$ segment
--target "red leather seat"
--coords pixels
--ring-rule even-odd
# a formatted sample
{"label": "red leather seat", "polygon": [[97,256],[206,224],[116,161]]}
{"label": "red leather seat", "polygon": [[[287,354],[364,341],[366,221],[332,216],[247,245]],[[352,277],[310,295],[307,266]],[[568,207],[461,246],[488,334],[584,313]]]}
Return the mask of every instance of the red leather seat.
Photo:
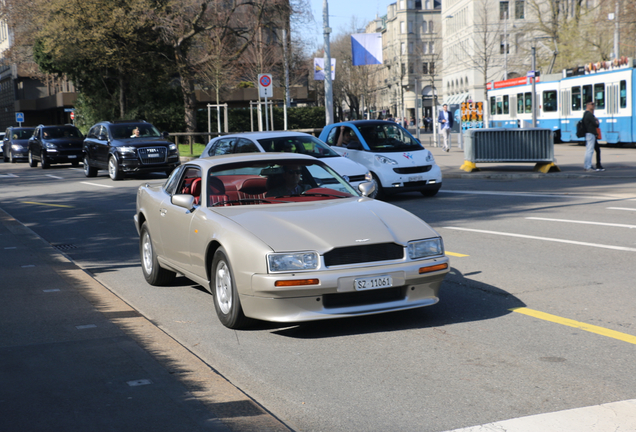
{"label": "red leather seat", "polygon": [[198,205],[200,203],[201,187],[201,179],[199,178],[195,178],[192,182],[191,186],[190,187],[190,194],[195,197],[194,203]]}

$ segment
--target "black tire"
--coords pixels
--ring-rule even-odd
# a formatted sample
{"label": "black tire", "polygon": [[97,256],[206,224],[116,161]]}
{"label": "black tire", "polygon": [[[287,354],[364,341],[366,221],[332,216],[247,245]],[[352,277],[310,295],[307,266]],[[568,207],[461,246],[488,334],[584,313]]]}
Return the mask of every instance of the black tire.
{"label": "black tire", "polygon": [[38,165],[38,161],[34,159],[32,153],[30,149],[28,153],[28,158],[29,166],[33,168],[37,167]]}
{"label": "black tire", "polygon": [[428,197],[432,197],[436,195],[439,191],[441,187],[441,186],[434,189],[429,189],[420,191],[423,196]]}
{"label": "black tire", "polygon": [[49,160],[45,155],[44,153],[41,153],[41,165],[42,169],[46,169],[50,168],[50,164]]}
{"label": "black tire", "polygon": [[222,324],[231,329],[237,329],[244,328],[250,321],[243,313],[230,264],[226,254],[223,248],[219,248],[215,253],[210,271],[211,278],[210,287],[213,294],[215,307],[217,315]]}
{"label": "black tire", "polygon": [[95,177],[97,174],[97,169],[93,167],[91,167],[88,161],[88,156],[85,156],[84,159],[83,163],[84,171],[86,177]]}
{"label": "black tire", "polygon": [[386,194],[383,189],[382,185],[378,176],[374,173],[372,173],[373,180],[376,182],[376,192],[375,192],[373,197],[372,198],[376,199],[381,200],[386,198]]}
{"label": "black tire", "polygon": [[144,223],[141,228],[140,233],[140,253],[142,272],[146,281],[151,285],[156,286],[164,286],[169,284],[176,278],[176,273],[163,268],[159,265],[150,234],[146,223]]}
{"label": "black tire", "polygon": [[108,170],[109,176],[113,181],[117,181],[123,179],[123,175],[121,171],[120,172],[119,164],[116,157],[111,155],[108,162]]}

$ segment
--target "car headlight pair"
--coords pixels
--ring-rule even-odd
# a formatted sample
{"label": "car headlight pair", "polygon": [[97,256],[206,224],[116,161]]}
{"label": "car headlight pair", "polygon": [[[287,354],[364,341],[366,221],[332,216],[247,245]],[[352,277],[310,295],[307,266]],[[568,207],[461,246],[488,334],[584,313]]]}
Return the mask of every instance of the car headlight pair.
{"label": "car headlight pair", "polygon": [[274,253],[267,256],[269,268],[269,272],[286,272],[293,271],[314,270],[318,268],[319,259],[317,252],[294,252],[292,253]]}
{"label": "car headlight pair", "polygon": [[442,239],[438,237],[430,239],[408,242],[408,253],[410,259],[420,259],[428,257],[443,255],[444,253],[444,248]]}

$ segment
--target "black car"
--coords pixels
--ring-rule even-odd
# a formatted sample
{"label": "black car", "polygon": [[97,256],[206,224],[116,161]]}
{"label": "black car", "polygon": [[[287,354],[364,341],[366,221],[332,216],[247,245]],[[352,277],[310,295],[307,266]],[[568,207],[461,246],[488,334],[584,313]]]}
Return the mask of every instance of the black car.
{"label": "black car", "polygon": [[125,173],[157,172],[162,171],[168,174],[176,167],[180,165],[179,152],[176,144],[169,141],[167,132],[160,133],[152,124],[144,121],[119,121],[111,122],[105,121],[92,126],[84,142],[84,169],[86,177],[95,177],[99,169],[107,169],[111,180],[120,180]]}
{"label": "black car", "polygon": [[28,141],[33,134],[35,128],[31,127],[7,127],[2,143],[3,151],[3,158],[4,162],[10,161],[13,163],[21,159],[27,160],[28,154]]}
{"label": "black car", "polygon": [[51,164],[70,163],[74,166],[78,166],[82,158],[82,149],[83,135],[77,127],[70,125],[60,125],[50,126],[38,125],[28,141],[28,158],[30,167],[37,167],[39,161],[43,169],[49,168]]}

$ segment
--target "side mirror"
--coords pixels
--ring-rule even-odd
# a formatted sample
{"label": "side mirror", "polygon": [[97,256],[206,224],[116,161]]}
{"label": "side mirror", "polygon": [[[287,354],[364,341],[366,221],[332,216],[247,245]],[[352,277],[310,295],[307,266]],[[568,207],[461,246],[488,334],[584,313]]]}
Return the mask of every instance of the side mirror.
{"label": "side mirror", "polygon": [[186,209],[190,211],[194,209],[194,200],[195,200],[194,196],[187,194],[177,194],[172,196],[171,201],[172,204]]}
{"label": "side mirror", "polygon": [[364,197],[367,197],[371,195],[376,189],[376,183],[374,182],[363,182],[365,183],[361,183],[358,185],[358,189]]}
{"label": "side mirror", "polygon": [[165,131],[162,132],[162,137],[166,139],[169,137],[169,132]]}

